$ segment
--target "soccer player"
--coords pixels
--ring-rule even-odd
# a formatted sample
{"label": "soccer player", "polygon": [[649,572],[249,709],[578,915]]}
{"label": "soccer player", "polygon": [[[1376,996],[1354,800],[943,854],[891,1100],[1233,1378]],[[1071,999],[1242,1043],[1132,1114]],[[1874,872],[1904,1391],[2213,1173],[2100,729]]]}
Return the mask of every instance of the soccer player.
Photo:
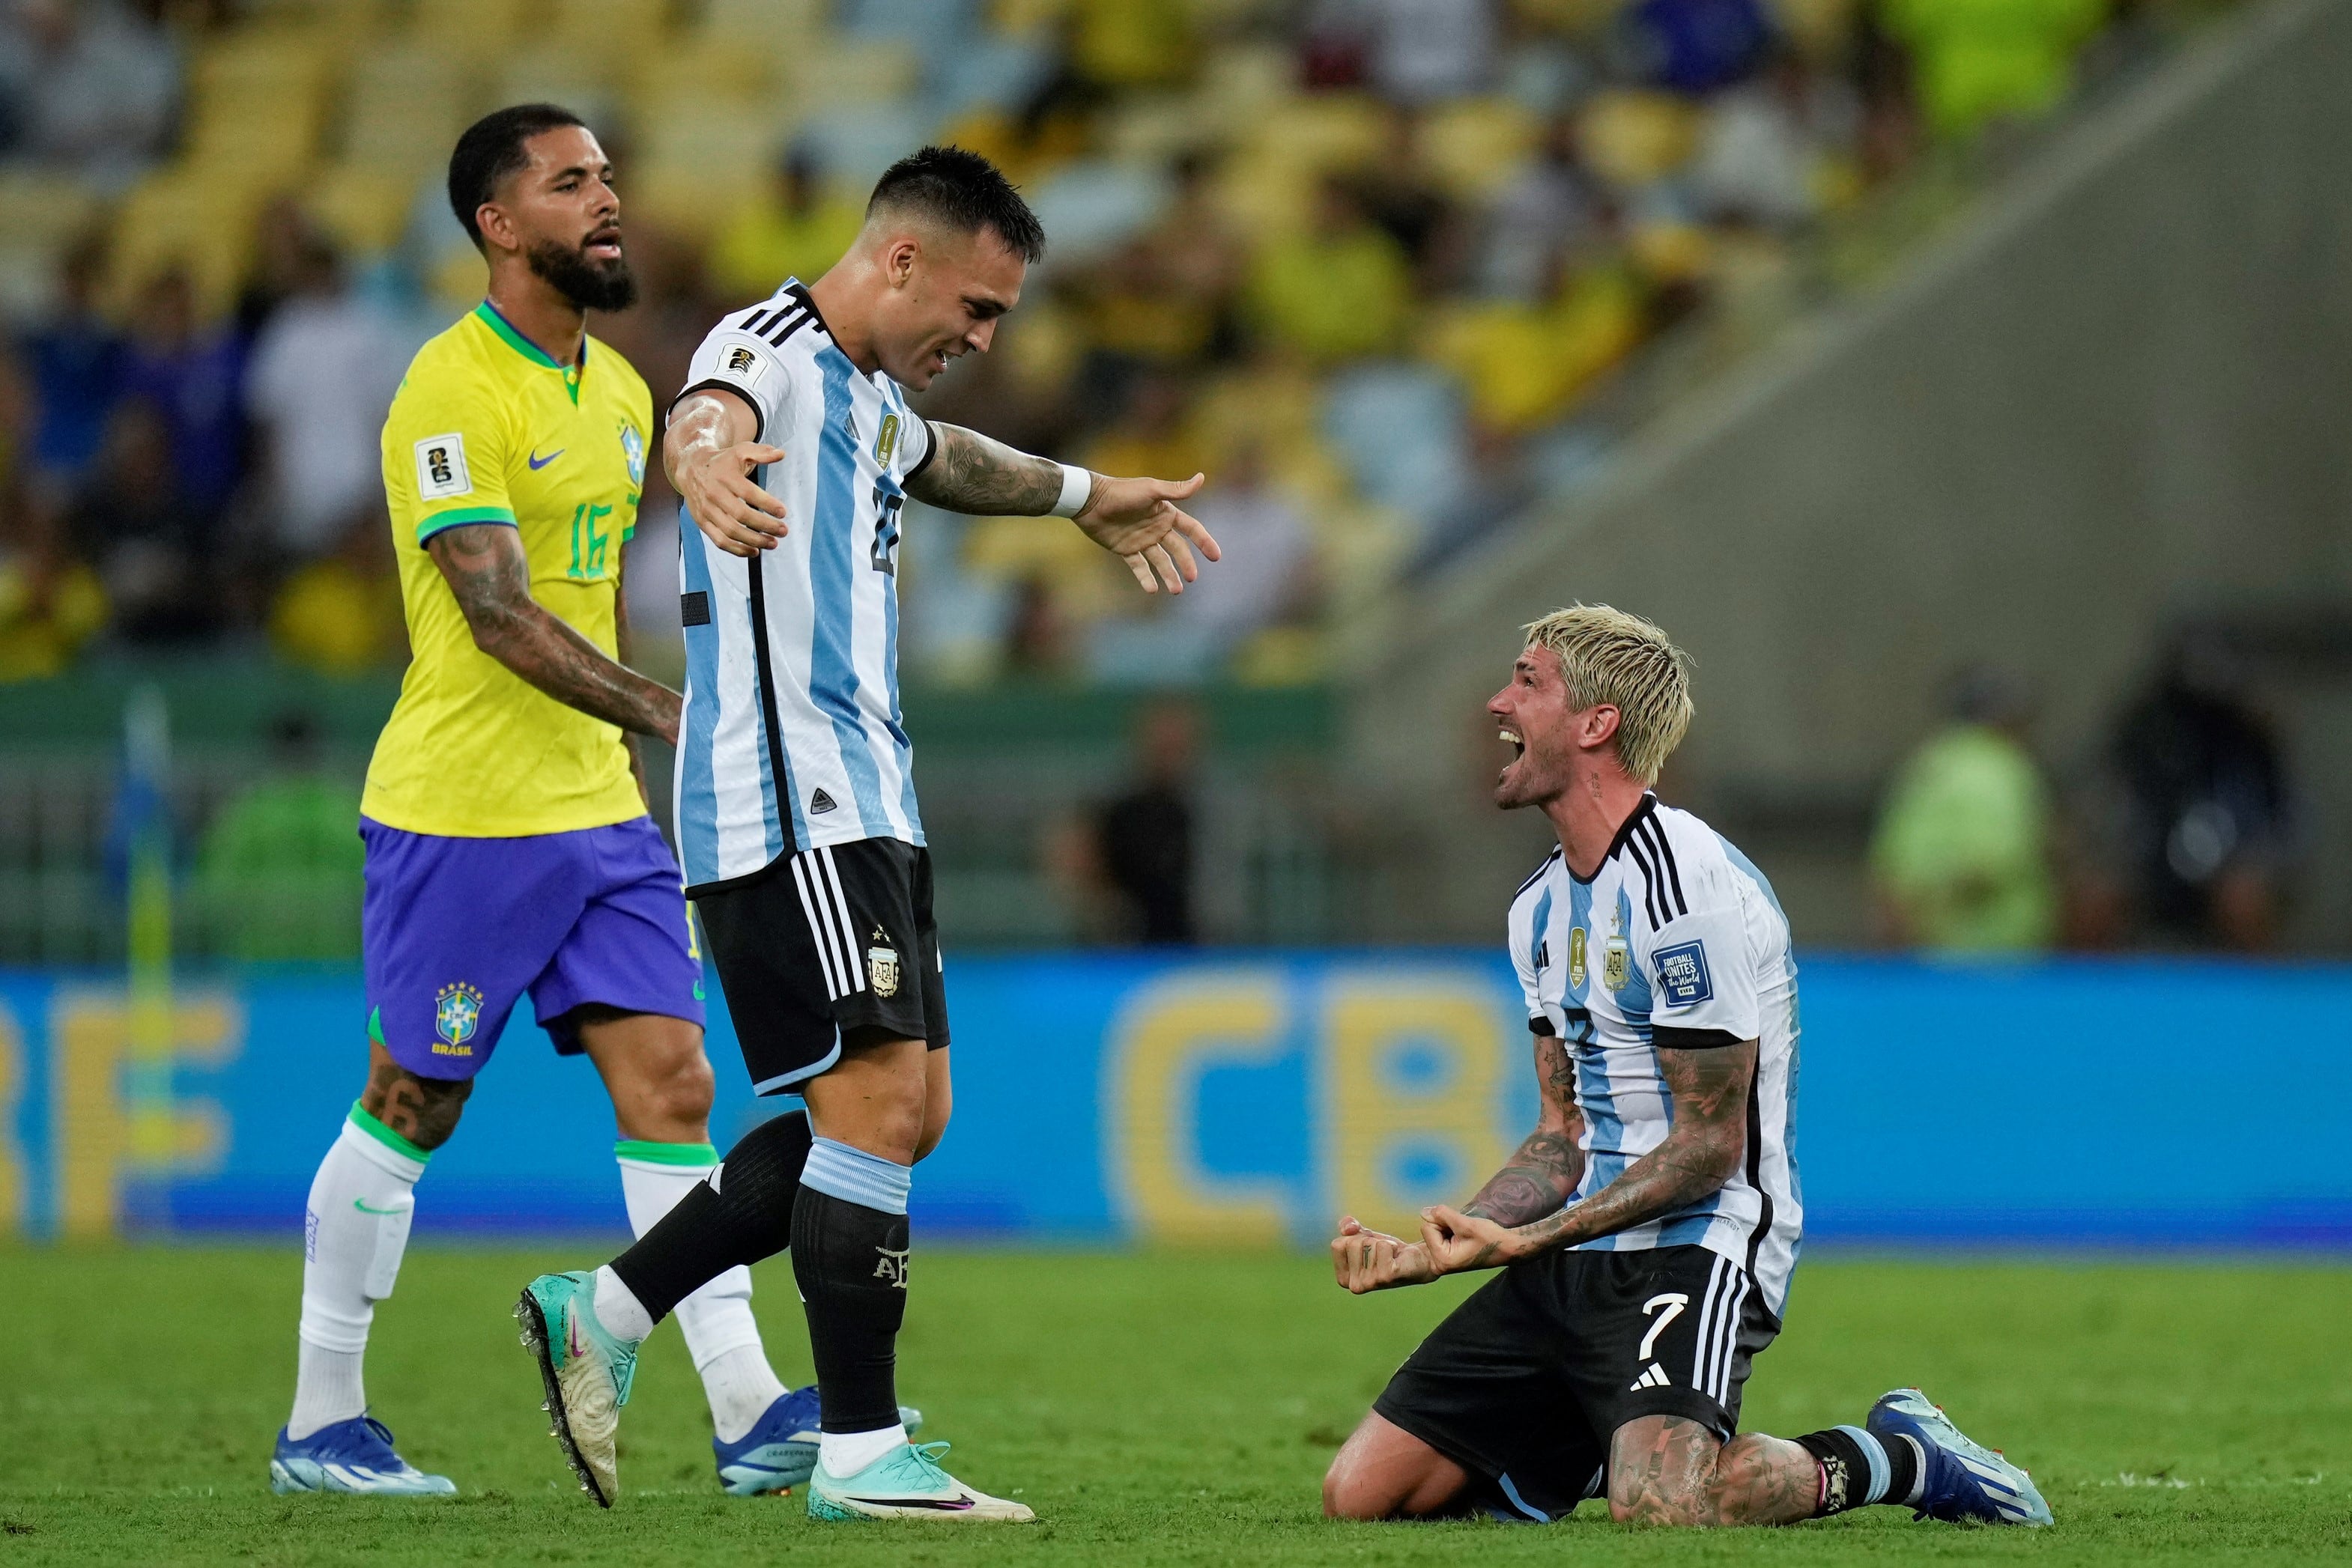
{"label": "soccer player", "polygon": [[[464,132],[449,162],[449,198],[490,265],[488,300],[417,352],[382,437],[383,470],[414,659],[372,762],[363,796],[364,949],[370,1065],[366,1086],[318,1172],[309,1197],[297,1393],[270,1467],[275,1490],[424,1495],[456,1490],[404,1463],[366,1406],[361,1364],[375,1303],[391,1295],[413,1214],[412,1190],[453,1128],[517,1001],[526,992],[561,1053],[588,1055],[610,1092],[622,1140],[615,1149],[633,1228],[646,1229],[716,1164],[706,1126],[713,1083],[702,1047],[701,970],[676,861],[649,816],[627,735],[677,736],[681,698],[616,662],[625,635],[619,577],[654,433],[647,387],[620,355],[585,335],[585,311],[624,309],[633,298],[609,165],[594,137],[571,113],[544,104],[499,110]],[[813,1393],[788,1396],[768,1366],[750,1306],[747,1272],[715,1277],[677,1310],[710,1401],[721,1484],[744,1494],[792,1485],[814,1460]]]}
{"label": "soccer player", "polygon": [[1339,1283],[1358,1294],[1490,1267],[1503,1270],[1446,1319],[1400,1369],[1332,1463],[1323,1486],[1326,1512],[1349,1518],[1432,1517],[1482,1509],[1511,1520],[1554,1521],[1603,1490],[1617,1520],[1693,1525],[1783,1523],[1884,1502],[1938,1519],[2043,1525],[2052,1515],[2024,1470],[1969,1440],[1915,1388],[1885,1395],[1864,1420],[1792,1439],[1734,1434],[1751,1360],[1777,1335],[1802,1228],[1794,1152],[1797,1011],[1789,925],[1763,873],[1706,823],[1648,792],[1692,715],[1685,658],[1654,624],[1604,606],[1573,606],[1532,623],[1508,684],[1487,705],[1514,756],[1496,779],[1497,805],[1541,809],[1559,843],[1517,894],[1509,915],[1509,946],[1525,995],[1542,1107],[1538,1126],[1467,1205],[1424,1209],[1419,1238],[1406,1241],[1342,1218],[1331,1249]]}
{"label": "soccer player", "polygon": [[848,253],[811,286],[787,279],[771,298],[722,319],[698,350],[664,438],[667,470],[698,527],[682,530],[688,680],[676,796],[681,852],[757,1092],[801,1094],[807,1107],[760,1125],[661,1223],[604,1269],[534,1280],[516,1309],[538,1359],[566,1457],[601,1503],[613,1500],[617,1406],[626,1401],[637,1345],[663,1314],[717,1273],[790,1249],[809,1324],[821,1404],[820,1455],[806,1497],[813,1517],[1027,1521],[1029,1509],[963,1486],[908,1439],[895,1411],[894,1351],[908,1284],[910,1169],[939,1140],[950,1115],[949,1032],[931,883],[897,690],[895,566],[904,498],[970,513],[1062,516],[1127,562],[1143,589],[1178,592],[1218,547],[1178,505],[1203,483],[1092,476],[916,416],[905,402],[962,353],[986,350],[1044,246],[1037,218],[988,161],[955,148],[925,148],[885,172]]}

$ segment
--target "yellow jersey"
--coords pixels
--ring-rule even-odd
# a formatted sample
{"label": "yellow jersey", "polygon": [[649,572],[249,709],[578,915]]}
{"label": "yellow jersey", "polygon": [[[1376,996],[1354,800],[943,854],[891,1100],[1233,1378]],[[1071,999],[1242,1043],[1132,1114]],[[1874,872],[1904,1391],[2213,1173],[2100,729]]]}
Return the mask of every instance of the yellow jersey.
{"label": "yellow jersey", "polygon": [[383,470],[413,659],[370,765],[362,808],[367,817],[400,831],[457,837],[513,837],[605,826],[646,814],[620,729],[542,694],[478,648],[454,593],[425,546],[436,533],[457,525],[487,523],[517,527],[528,560],[532,598],[609,654],[617,656],[615,605],[625,542],[634,531],[652,427],[648,387],[620,354],[589,338],[576,366],[561,366],[484,304],[419,350],[394,399],[382,437]]}

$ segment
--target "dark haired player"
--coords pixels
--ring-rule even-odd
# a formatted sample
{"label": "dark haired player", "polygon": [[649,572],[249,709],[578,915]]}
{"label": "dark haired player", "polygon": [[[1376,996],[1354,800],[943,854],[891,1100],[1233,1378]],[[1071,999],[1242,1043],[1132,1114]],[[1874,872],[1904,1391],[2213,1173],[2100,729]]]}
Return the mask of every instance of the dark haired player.
{"label": "dark haired player", "polygon": [[603,1502],[613,1497],[617,1407],[626,1398],[638,1343],[704,1281],[789,1248],[808,1319],[822,1408],[821,1448],[807,1497],[813,1517],[1027,1521],[1029,1509],[963,1486],[906,1438],[894,1403],[895,1343],[906,1305],[911,1166],[938,1142],[949,1117],[948,1029],[931,885],[897,688],[895,564],[904,498],[969,513],[1061,516],[1127,561],[1145,591],[1179,592],[1217,546],[1178,505],[1202,483],[1093,476],[914,415],[905,402],[964,352],[985,351],[1044,246],[1038,221],[999,172],[972,152],[928,147],[883,175],[852,248],[813,286],[787,279],[771,298],[726,317],[704,342],[670,417],[664,458],[698,528],[682,531],[688,679],[677,787],[680,850],[758,1092],[801,1094],[807,1107],[755,1128],[667,1219],[604,1269],[534,1280],[517,1308],[540,1359],[566,1457]]}
{"label": "dark haired player", "polygon": [[[610,1092],[622,1140],[615,1148],[633,1225],[647,1228],[716,1163],[706,1128],[713,1082],[703,1053],[700,974],[676,861],[649,817],[625,735],[677,736],[680,697],[615,662],[625,637],[619,577],[654,434],[647,387],[621,357],[585,334],[585,312],[625,308],[633,297],[609,164],[594,137],[568,111],[540,104],[500,110],[465,131],[449,162],[450,202],[490,264],[487,301],[417,352],[383,433],[383,465],[414,659],[371,766],[363,800],[365,969],[371,1064],[365,1088],[318,1172],[308,1200],[298,1392],[270,1467],[275,1489],[430,1496],[455,1488],[403,1462],[367,1410],[361,1367],[374,1302],[391,1294],[413,1211],[412,1189],[457,1119],[518,999],[526,993],[563,1054],[587,1053]],[[750,1307],[748,1273],[716,1278],[678,1311],[711,1402],[721,1482],[739,1493],[778,1490],[814,1463],[814,1395],[786,1396],[768,1366]]]}

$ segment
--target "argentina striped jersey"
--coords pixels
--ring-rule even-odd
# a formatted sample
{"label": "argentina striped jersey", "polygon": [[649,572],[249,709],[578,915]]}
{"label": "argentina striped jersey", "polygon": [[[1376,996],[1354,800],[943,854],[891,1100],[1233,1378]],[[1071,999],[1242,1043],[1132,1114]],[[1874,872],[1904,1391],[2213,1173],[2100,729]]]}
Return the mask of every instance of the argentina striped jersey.
{"label": "argentina striped jersey", "polygon": [[785,505],[787,533],[775,548],[747,559],[720,550],[681,518],[681,583],[688,672],[673,804],[689,897],[758,873],[786,854],[874,837],[924,843],[898,694],[896,570],[904,483],[930,458],[931,433],[887,374],[863,375],[832,339],[806,288],[793,279],[758,307],[732,313],[711,330],[692,360],[685,393],[721,386],[747,399],[761,421],[757,438],[787,455],[752,477]]}
{"label": "argentina striped jersey", "polygon": [[1569,1052],[1584,1131],[1585,1170],[1575,1199],[1591,1197],[1664,1140],[1672,1123],[1671,1094],[1660,1065],[1659,1049],[1711,1049],[1757,1040],[1758,1063],[1746,1110],[1745,1156],[1720,1189],[1654,1221],[1581,1244],[1588,1250],[1631,1250],[1694,1243],[1744,1269],[1774,1315],[1780,1312],[1801,1240],[1801,1196],[1794,1150],[1798,1031],[1796,976],[1788,923],[1766,878],[1744,855],[1697,818],[1645,794],[1590,882],[1576,878],[1557,849],[1519,891],[1509,914],[1509,945],[1534,1032],[1559,1037]]}

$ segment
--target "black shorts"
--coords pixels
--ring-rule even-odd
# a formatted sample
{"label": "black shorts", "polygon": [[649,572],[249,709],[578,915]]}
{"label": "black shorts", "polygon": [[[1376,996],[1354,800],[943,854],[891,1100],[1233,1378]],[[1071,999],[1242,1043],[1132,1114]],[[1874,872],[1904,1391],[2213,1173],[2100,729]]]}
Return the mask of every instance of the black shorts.
{"label": "black shorts", "polygon": [[930,860],[927,849],[892,839],[868,839],[784,856],[752,877],[695,900],[756,1094],[786,1093],[839,1061],[845,1035],[925,1040],[935,1051],[950,1044],[942,968],[933,910]]}
{"label": "black shorts", "polygon": [[1643,1250],[1554,1252],[1509,1267],[1460,1305],[1412,1354],[1374,1404],[1378,1414],[1471,1470],[1478,1492],[1469,1500],[1517,1517],[1554,1520],[1603,1491],[1610,1437],[1620,1426],[1643,1416],[1669,1415],[1698,1421],[1725,1439],[1733,1435],[1752,1357],[1772,1340],[1780,1327],[1743,1268],[1702,1247],[1688,1245]]}

